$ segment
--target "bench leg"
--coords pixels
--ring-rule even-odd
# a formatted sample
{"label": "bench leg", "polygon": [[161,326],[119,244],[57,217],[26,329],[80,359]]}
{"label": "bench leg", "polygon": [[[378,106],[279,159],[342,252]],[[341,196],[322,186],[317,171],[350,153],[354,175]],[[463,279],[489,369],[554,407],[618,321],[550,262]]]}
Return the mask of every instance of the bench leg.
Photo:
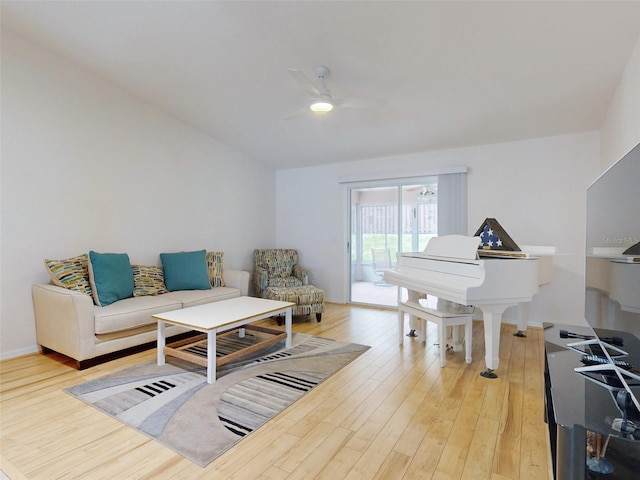
{"label": "bench leg", "polygon": [[469,321],[465,326],[465,353],[466,355],[465,360],[467,364],[472,364],[472,321]]}
{"label": "bench leg", "polygon": [[441,320],[437,322],[439,338],[440,346],[439,344],[440,352],[439,350],[440,356],[440,367],[446,367],[446,346],[447,328],[444,319],[439,319]]}
{"label": "bench leg", "polygon": [[317,322],[321,322],[322,313],[316,313],[316,318]]}

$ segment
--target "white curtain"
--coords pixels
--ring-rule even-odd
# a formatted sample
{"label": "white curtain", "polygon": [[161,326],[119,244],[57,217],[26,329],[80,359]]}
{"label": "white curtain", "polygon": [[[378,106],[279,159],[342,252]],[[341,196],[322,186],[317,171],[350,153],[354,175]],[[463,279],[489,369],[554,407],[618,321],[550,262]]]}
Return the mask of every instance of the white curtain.
{"label": "white curtain", "polygon": [[442,174],[438,175],[438,236],[453,234],[467,235],[467,178],[466,173],[454,173],[450,174]]}

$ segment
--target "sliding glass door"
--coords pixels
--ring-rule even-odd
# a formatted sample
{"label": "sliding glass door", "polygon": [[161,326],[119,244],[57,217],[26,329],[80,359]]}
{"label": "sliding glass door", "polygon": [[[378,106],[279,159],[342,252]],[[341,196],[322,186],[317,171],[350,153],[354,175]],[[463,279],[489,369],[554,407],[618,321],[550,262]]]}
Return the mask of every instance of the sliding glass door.
{"label": "sliding glass door", "polygon": [[350,285],[349,302],[355,303],[397,307],[397,288],[384,282],[384,271],[395,267],[397,252],[423,251],[430,237],[438,234],[438,176],[413,179],[407,183],[397,181],[369,186],[365,185],[349,187],[350,237]]}

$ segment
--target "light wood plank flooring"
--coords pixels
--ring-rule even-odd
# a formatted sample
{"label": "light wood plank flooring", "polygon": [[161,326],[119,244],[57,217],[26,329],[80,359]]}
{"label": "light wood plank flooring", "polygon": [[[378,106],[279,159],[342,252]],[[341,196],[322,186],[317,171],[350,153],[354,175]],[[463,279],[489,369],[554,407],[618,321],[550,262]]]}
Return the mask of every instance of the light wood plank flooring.
{"label": "light wood plank flooring", "polygon": [[[0,443],[2,471],[11,479],[216,479],[406,479],[550,479],[550,457],[543,412],[543,330],[529,327],[526,338],[512,337],[516,327],[502,325],[499,378],[492,380],[478,376],[484,368],[483,322],[474,322],[473,364],[465,364],[463,352],[447,354],[447,368],[440,368],[435,328],[430,326],[426,348],[419,340],[407,338],[399,347],[395,311],[333,304],[328,304],[321,323],[302,317],[293,322],[296,331],[369,345],[371,349],[205,468],[199,467],[156,442],[64,393],[62,389],[155,357],[155,349],[78,372],[60,356],[35,354],[0,362]],[[259,322],[273,327],[274,320]]]}

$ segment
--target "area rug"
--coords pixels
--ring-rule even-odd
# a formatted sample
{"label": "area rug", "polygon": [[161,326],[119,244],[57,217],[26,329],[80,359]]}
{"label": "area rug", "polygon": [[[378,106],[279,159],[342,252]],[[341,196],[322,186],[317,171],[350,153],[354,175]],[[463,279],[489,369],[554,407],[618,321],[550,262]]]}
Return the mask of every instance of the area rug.
{"label": "area rug", "polygon": [[[298,333],[293,333],[291,349],[284,348],[284,341],[217,369],[217,381],[212,384],[206,383],[206,368],[168,356],[166,365],[158,366],[153,360],[67,389],[68,393],[150,437],[201,466],[205,466],[367,350],[368,346],[355,344]],[[242,338],[218,337],[217,350],[224,354],[259,340],[260,333],[251,333]]]}

